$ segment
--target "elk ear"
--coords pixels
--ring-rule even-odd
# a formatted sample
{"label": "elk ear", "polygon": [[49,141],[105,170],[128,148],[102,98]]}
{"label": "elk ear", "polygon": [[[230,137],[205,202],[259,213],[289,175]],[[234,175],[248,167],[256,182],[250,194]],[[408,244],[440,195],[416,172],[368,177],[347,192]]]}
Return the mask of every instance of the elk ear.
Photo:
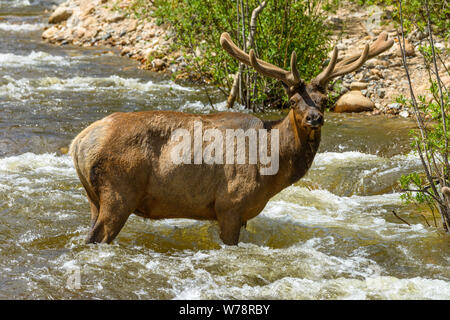
{"label": "elk ear", "polygon": [[302,98],[301,97],[301,96],[297,93],[295,94],[291,97],[289,101],[291,108],[292,108],[296,107]]}

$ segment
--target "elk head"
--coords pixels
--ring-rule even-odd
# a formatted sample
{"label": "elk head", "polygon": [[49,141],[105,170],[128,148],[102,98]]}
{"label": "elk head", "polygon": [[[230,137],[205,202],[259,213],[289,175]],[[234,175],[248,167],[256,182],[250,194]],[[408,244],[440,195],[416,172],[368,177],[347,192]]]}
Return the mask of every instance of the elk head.
{"label": "elk head", "polygon": [[329,64],[322,72],[308,83],[302,80],[296,67],[297,63],[296,52],[292,52],[290,63],[291,71],[284,70],[265,61],[258,59],[253,49],[247,54],[236,46],[231,39],[230,35],[226,32],[221,35],[220,40],[221,45],[228,54],[239,61],[254,68],[257,72],[265,76],[276,79],[281,81],[289,98],[291,107],[294,111],[295,118],[303,126],[308,126],[313,129],[318,128],[323,124],[323,114],[327,98],[326,93],[327,85],[330,80],[334,78],[354,71],[360,68],[367,60],[376,56],[388,49],[394,44],[393,40],[387,40],[387,35],[384,31],[372,45],[366,44],[362,53],[356,53],[338,62],[338,49],[334,48]]}

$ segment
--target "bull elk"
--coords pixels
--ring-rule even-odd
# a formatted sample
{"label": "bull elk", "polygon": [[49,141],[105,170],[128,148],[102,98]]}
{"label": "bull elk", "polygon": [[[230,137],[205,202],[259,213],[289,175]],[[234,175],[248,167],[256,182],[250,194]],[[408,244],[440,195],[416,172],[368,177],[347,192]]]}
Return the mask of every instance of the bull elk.
{"label": "bull elk", "polygon": [[[296,67],[296,53],[292,52],[290,63],[291,71],[287,71],[257,58],[253,49],[247,54],[238,48],[227,33],[222,33],[220,40],[221,46],[231,56],[241,62],[252,67],[262,75],[280,80],[289,98],[291,109],[284,119],[277,121],[265,121],[248,114],[226,112],[206,115],[189,114],[180,112],[158,111],[115,113],[93,123],[82,131],[71,143],[70,152],[79,178],[86,191],[91,211],[91,225],[86,243],[110,243],[117,235],[131,214],[151,219],[186,218],[205,220],[217,220],[220,230],[220,237],[226,245],[237,245],[242,225],[262,211],[269,199],[304,176],[312,163],[320,143],[327,84],[333,78],[355,71],[369,59],[392,47],[393,41],[387,41],[387,35],[383,32],[372,45],[366,45],[363,51],[338,62],[338,51],[335,47],[329,65],[316,77],[307,84],[302,80]],[[196,164],[174,163],[169,156],[177,144],[171,137],[176,128],[193,128],[195,123],[201,123],[203,130],[214,129],[224,132],[229,129],[253,130],[266,130],[269,141],[273,136],[274,129],[279,131],[279,169],[276,174],[264,175],[260,173],[261,162],[240,164],[206,163]]]}

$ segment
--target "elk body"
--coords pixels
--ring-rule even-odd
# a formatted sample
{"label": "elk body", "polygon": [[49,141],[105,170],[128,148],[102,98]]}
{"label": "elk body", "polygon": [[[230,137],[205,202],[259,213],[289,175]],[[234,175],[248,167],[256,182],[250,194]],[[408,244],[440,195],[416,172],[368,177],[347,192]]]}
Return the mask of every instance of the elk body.
{"label": "elk body", "polygon": [[[330,79],[357,70],[365,61],[392,47],[393,41],[387,41],[387,34],[382,34],[371,46],[367,45],[362,53],[355,54],[339,62],[336,47],[327,67],[309,83],[305,83],[300,77],[296,67],[296,56],[294,51],[291,57],[291,71],[284,70],[264,61],[257,59],[253,50],[248,54],[240,50],[232,41],[228,33],[223,33],[220,40],[222,47],[234,58],[252,67],[261,74],[281,81],[290,100],[291,109],[286,117],[279,121],[266,122],[251,115],[227,112],[207,115],[198,115],[167,111],[115,113],[91,124],[74,139],[70,147],[70,153],[81,182],[86,191],[91,209],[91,226],[86,243],[104,242],[109,243],[114,239],[132,213],[149,219],[184,218],[218,221],[221,239],[225,244],[234,245],[238,243],[241,226],[261,212],[270,198],[303,177],[311,166],[320,143],[327,83]],[[194,124],[200,122],[204,129],[213,128],[224,132],[228,129],[266,129],[269,141],[275,128],[279,132],[279,168],[276,174],[264,175],[260,174],[261,163],[227,164],[196,164],[174,163],[169,155],[177,143],[170,138],[176,129],[185,128],[192,131]]]}

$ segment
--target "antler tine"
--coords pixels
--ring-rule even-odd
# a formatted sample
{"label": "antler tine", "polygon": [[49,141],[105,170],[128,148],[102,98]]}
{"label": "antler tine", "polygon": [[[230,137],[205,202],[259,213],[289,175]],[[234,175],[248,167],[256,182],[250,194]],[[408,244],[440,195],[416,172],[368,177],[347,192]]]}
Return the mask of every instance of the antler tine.
{"label": "antler tine", "polygon": [[[344,64],[337,63],[335,67],[335,69],[330,76],[330,78],[332,78],[352,72],[358,69],[367,61],[369,53],[370,48],[368,44],[366,44],[363,52],[360,56],[358,60],[352,63],[342,63]],[[340,61],[343,62],[345,61]]]}
{"label": "antler tine", "polygon": [[291,55],[291,62],[290,60],[291,72],[292,76],[295,82],[296,83],[300,83],[301,81],[300,75],[297,68],[297,58],[296,53],[294,50]]}
{"label": "antler tine", "polygon": [[323,88],[325,88],[326,84],[329,80],[333,78],[356,70],[362,66],[366,61],[376,56],[390,48],[393,45],[394,41],[392,40],[387,41],[388,36],[386,32],[382,32],[375,42],[370,45],[366,45],[362,54],[354,54],[348,57],[337,63],[334,59],[337,59],[337,52],[336,47],[333,53],[333,56],[328,67],[317,76],[314,80]]}
{"label": "antler tine", "polygon": [[[388,49],[393,45],[394,41],[392,40],[386,41],[388,36],[387,32],[382,32],[375,42],[370,45],[369,53],[367,59],[367,60],[372,58],[380,54]],[[338,66],[343,66],[353,62],[353,61],[357,60],[360,56],[359,54],[355,54],[338,63]]]}
{"label": "antler tine", "polygon": [[378,38],[371,46],[368,59],[370,59],[380,54],[390,48],[394,44],[394,40],[390,39],[392,40],[387,41],[388,35],[386,32],[382,32]]}
{"label": "antler tine", "polygon": [[325,86],[336,65],[337,60],[338,56],[338,50],[336,46],[333,50],[332,56],[330,61],[328,65],[325,70],[322,71],[315,79],[322,87],[326,87]]}
{"label": "antler tine", "polygon": [[222,33],[222,34],[220,38],[220,43],[223,49],[228,52],[229,55],[235,58],[241,62],[250,66],[251,66],[249,58],[247,54],[236,46],[231,39],[230,35],[226,32]]}
{"label": "antler tine", "polygon": [[291,58],[291,66],[292,72],[284,70],[265,61],[256,58],[256,55],[253,49],[247,54],[235,45],[231,39],[230,35],[224,31],[220,38],[220,43],[224,50],[228,52],[231,56],[235,58],[241,62],[250,66],[254,68],[258,72],[266,76],[274,78],[284,82],[286,85],[291,86],[298,84],[301,80],[298,71],[296,67],[296,56],[294,52]]}

